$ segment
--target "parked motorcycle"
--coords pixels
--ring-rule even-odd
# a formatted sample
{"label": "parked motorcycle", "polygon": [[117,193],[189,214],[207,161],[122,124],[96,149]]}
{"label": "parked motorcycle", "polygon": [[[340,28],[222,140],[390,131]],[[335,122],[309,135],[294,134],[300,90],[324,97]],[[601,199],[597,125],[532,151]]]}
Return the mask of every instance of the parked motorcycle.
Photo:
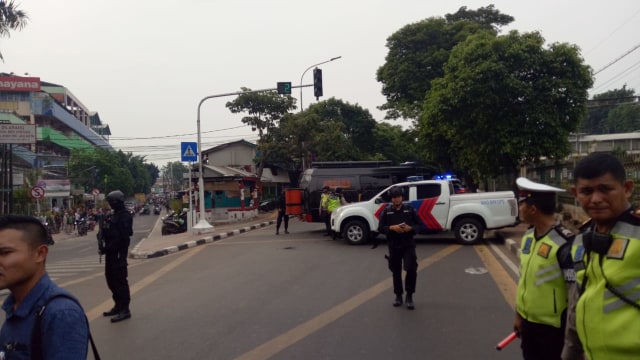
{"label": "parked motorcycle", "polygon": [[168,215],[163,219],[163,223],[161,231],[162,235],[166,235],[182,233],[187,231],[187,209],[184,209],[182,213],[172,213]]}

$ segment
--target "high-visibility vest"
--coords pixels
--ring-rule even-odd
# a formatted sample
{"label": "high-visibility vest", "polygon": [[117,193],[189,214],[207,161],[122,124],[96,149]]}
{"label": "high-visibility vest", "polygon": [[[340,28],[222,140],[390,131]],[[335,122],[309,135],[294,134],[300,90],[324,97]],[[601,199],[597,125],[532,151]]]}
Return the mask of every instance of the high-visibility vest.
{"label": "high-visibility vest", "polygon": [[328,198],[328,210],[329,212],[333,212],[335,210],[341,205],[340,196],[335,194],[330,194]]}
{"label": "high-visibility vest", "polygon": [[320,202],[320,206],[322,210],[327,210],[328,208],[329,194],[327,193],[322,193],[321,196]]}
{"label": "high-visibility vest", "polygon": [[557,328],[561,328],[562,314],[567,307],[568,297],[564,274],[557,259],[557,253],[561,246],[566,244],[568,239],[554,227],[549,233],[536,241],[534,237],[534,228],[528,230],[523,237],[520,259],[520,277],[517,291],[516,310],[523,318],[531,322],[553,326]]}
{"label": "high-visibility vest", "polygon": [[[593,251],[582,255],[586,265],[582,277],[584,291],[579,298],[576,308],[576,328],[584,350],[590,360],[612,359],[621,360],[640,359],[640,310],[627,303],[615,294],[614,291],[623,294],[627,299],[640,305],[640,225],[619,220],[611,231],[611,244],[606,255],[602,256]],[[578,254],[574,254],[574,260],[581,260]]]}

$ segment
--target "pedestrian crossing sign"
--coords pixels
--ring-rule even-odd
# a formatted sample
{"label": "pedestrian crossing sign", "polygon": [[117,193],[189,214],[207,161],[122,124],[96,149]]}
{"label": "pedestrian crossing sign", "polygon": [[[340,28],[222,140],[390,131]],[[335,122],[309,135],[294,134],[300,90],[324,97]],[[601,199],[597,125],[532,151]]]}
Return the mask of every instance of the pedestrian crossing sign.
{"label": "pedestrian crossing sign", "polygon": [[181,161],[184,162],[194,162],[198,161],[197,158],[198,149],[197,144],[196,142],[182,142],[181,145]]}

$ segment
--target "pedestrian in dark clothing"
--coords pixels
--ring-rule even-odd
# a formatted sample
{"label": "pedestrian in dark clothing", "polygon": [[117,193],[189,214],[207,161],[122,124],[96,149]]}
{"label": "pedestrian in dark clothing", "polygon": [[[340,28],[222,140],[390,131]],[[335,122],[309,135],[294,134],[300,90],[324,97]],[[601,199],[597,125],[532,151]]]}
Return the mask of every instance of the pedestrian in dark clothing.
{"label": "pedestrian in dark clothing", "polygon": [[388,244],[389,254],[388,258],[389,268],[393,275],[393,284],[396,297],[393,303],[394,307],[402,306],[403,300],[402,266],[403,262],[406,273],[404,290],[406,290],[406,304],[407,308],[412,310],[415,308],[412,296],[415,291],[417,276],[417,258],[414,239],[415,229],[420,222],[415,211],[411,205],[403,204],[403,197],[401,189],[393,188],[390,192],[392,203],[382,212],[379,223],[378,232],[386,235]]}
{"label": "pedestrian in dark clothing", "polygon": [[110,192],[107,196],[107,201],[112,209],[112,213],[106,216],[101,225],[100,233],[97,236],[104,238],[105,270],[105,275],[107,284],[113,295],[112,296],[115,304],[112,309],[103,313],[103,316],[111,316],[111,322],[117,322],[127,319],[131,317],[129,306],[130,302],[130,291],[127,278],[128,276],[127,262],[128,250],[130,243],[130,238],[133,234],[132,223],[132,217],[125,207],[124,201],[125,199],[124,194],[118,190]]}
{"label": "pedestrian in dark clothing", "polygon": [[286,213],[286,202],[285,191],[283,190],[277,201],[278,201],[278,212],[276,228],[276,235],[279,235],[279,230],[283,220],[284,220],[284,226],[285,234],[289,234],[288,229],[289,221],[289,217]]}

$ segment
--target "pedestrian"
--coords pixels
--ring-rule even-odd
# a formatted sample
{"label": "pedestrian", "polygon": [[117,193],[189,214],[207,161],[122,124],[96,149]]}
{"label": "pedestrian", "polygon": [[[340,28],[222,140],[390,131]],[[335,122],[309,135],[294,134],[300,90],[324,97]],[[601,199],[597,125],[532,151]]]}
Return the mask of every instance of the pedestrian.
{"label": "pedestrian", "polygon": [[51,280],[46,271],[46,260],[48,253],[46,228],[36,218],[16,215],[0,215],[0,289],[8,289],[10,294],[1,306],[7,315],[0,331],[0,359],[86,359],[89,336],[89,325],[83,309],[77,300],[67,291],[59,287]]}
{"label": "pedestrian", "polygon": [[119,190],[114,190],[107,195],[107,201],[112,209],[112,213],[106,216],[102,222],[100,232],[98,236],[104,238],[105,274],[107,284],[111,292],[115,304],[111,310],[103,312],[103,316],[107,317],[111,317],[111,322],[118,322],[127,319],[131,317],[130,308],[130,290],[127,278],[128,276],[127,262],[128,250],[130,243],[130,238],[133,234],[132,223],[132,216],[125,206],[125,195]]}
{"label": "pedestrian", "polygon": [[[379,223],[378,232],[386,235],[389,253],[388,258],[388,266],[392,273],[395,298],[392,306],[397,307],[403,305],[403,295],[406,290],[406,296],[405,301],[408,309],[413,310],[415,307],[413,300],[413,295],[416,289],[417,273],[418,264],[417,263],[416,246],[414,238],[416,228],[420,222],[414,209],[410,204],[403,204],[403,195],[401,189],[393,187],[390,191],[391,203],[382,212]],[[406,273],[404,287],[403,291],[402,273],[403,263]]]}
{"label": "pedestrian", "polygon": [[626,178],[626,169],[616,157],[603,153],[592,153],[580,160],[574,169],[571,191],[582,208],[591,219],[581,227],[572,249],[579,291],[570,293],[567,331],[563,359],[576,359],[576,332],[586,357],[591,360],[613,359],[620,360],[639,359],[640,352],[640,213],[630,202],[634,187],[634,182]]}
{"label": "pedestrian", "polygon": [[322,189],[322,192],[320,200],[320,205],[319,210],[321,218],[325,224],[326,232],[324,236],[331,236],[330,215],[328,208],[329,204],[330,189],[329,186],[324,185]]}
{"label": "pedestrian", "polygon": [[556,220],[555,214],[557,193],[566,191],[562,189],[534,182],[521,176],[516,181],[519,191],[519,215],[521,220],[531,226],[523,235],[520,252],[520,276],[517,289],[515,318],[513,328],[520,335],[522,352],[524,360],[560,360],[563,348],[566,323],[567,300],[569,287],[575,282],[575,273],[571,256],[571,246],[575,235]]}
{"label": "pedestrian", "polygon": [[289,234],[288,230],[289,222],[289,217],[286,213],[286,201],[285,190],[282,190],[281,194],[278,199],[278,213],[276,227],[276,235],[279,235],[279,230],[282,222],[284,219],[284,226],[285,234]]}

